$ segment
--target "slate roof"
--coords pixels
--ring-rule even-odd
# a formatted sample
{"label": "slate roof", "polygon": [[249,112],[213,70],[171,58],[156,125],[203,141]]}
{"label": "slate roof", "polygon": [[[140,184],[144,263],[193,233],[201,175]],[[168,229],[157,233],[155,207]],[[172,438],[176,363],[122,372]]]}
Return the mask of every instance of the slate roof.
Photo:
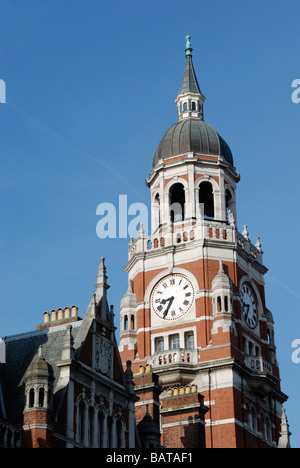
{"label": "slate roof", "polygon": [[[12,336],[5,338],[6,352],[6,364],[0,364],[0,376],[7,419],[12,423],[17,424],[22,424],[25,399],[23,377],[29,365],[37,355],[39,346],[42,345],[42,354],[46,361],[52,366],[54,374],[54,388],[55,388],[60,372],[56,364],[61,358],[61,353],[66,326],[66,324],[45,329]],[[75,340],[82,323],[82,321],[72,323],[72,335]]]}
{"label": "slate roof", "polygon": [[180,89],[178,95],[184,94],[187,93],[192,93],[201,94],[200,87],[198,83],[196,75],[194,69],[191,55],[187,55],[186,58],[185,68],[183,77]]}

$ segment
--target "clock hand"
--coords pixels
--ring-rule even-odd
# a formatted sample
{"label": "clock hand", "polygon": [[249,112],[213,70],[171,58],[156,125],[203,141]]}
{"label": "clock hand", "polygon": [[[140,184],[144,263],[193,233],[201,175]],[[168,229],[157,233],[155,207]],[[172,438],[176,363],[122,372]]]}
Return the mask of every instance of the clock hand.
{"label": "clock hand", "polygon": [[171,306],[173,301],[174,301],[174,296],[171,297],[167,299],[164,299],[160,302],[163,304],[165,304],[166,302],[170,302],[169,303],[165,311],[164,312],[163,316],[166,317]]}
{"label": "clock hand", "polygon": [[245,304],[247,303],[243,302],[243,307],[247,309],[246,312],[246,319],[248,317],[250,306],[250,304]]}

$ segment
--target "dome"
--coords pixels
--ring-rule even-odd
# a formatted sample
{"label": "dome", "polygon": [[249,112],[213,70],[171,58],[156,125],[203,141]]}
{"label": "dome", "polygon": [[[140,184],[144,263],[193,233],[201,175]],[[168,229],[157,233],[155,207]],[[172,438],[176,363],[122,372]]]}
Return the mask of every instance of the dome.
{"label": "dome", "polygon": [[24,377],[25,380],[35,379],[39,378],[40,379],[53,379],[54,377],[53,370],[50,364],[42,357],[41,351],[41,347],[40,345],[37,357],[34,359],[28,367]]}
{"label": "dome", "polygon": [[212,126],[200,119],[187,118],[189,119],[182,120],[170,127],[161,140],[156,149],[153,157],[152,168],[154,168],[158,163],[160,159],[165,159],[189,152],[191,152],[210,155],[221,156],[233,167],[233,159],[231,151],[228,145]]}

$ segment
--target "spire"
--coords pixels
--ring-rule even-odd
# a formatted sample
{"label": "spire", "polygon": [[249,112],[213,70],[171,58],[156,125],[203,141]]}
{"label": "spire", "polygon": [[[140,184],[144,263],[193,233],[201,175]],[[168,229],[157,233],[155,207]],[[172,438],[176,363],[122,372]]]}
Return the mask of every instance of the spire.
{"label": "spire", "polygon": [[190,41],[191,38],[188,34],[186,37],[186,46],[185,50],[186,54],[186,60],[184,73],[180,89],[178,95],[188,93],[192,93],[201,94],[200,88],[197,79],[193,65],[192,58],[192,53],[193,49],[192,49]]}
{"label": "spire", "polygon": [[96,290],[96,302],[98,305],[99,301],[103,298],[105,304],[106,300],[106,290],[110,287],[107,283],[107,279],[105,262],[105,258],[101,256],[100,260],[100,264],[98,270],[97,279],[97,283],[95,284]]}
{"label": "spire", "polygon": [[281,426],[280,437],[278,443],[278,448],[291,448],[290,442],[290,438],[291,434],[289,430],[289,426],[284,408],[282,408],[281,422]]}
{"label": "spire", "polygon": [[176,99],[175,101],[177,105],[178,109],[178,120],[182,120],[188,118],[197,118],[203,120],[203,105],[205,98],[201,92],[197,79],[193,65],[192,58],[192,49],[190,41],[191,38],[188,34],[186,37],[186,49],[185,47],[186,60],[184,73],[180,88]]}

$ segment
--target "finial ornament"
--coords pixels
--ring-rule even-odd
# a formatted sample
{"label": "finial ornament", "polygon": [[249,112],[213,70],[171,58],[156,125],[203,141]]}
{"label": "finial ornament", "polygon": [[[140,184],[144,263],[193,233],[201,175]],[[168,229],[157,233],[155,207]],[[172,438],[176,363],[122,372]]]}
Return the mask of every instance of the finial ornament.
{"label": "finial ornament", "polygon": [[185,47],[186,56],[191,55],[192,55],[192,50],[194,49],[192,49],[190,41],[191,37],[192,36],[187,35],[186,38],[186,49]]}
{"label": "finial ornament", "polygon": [[249,233],[247,229],[247,225],[244,225],[244,230],[242,234],[243,234],[244,238],[248,240],[249,241],[250,241],[249,237]]}
{"label": "finial ornament", "polygon": [[261,252],[261,249],[262,245],[260,241],[260,237],[257,237],[257,241],[255,245],[258,251]]}

